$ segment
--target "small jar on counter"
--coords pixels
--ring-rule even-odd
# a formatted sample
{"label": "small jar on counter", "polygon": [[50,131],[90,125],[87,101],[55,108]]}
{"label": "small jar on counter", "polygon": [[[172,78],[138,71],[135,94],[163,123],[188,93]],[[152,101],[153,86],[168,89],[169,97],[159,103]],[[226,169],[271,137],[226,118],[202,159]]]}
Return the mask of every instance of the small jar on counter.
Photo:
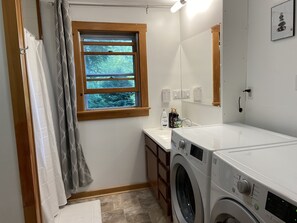
{"label": "small jar on counter", "polygon": [[169,118],[168,116],[169,122],[169,127],[172,128],[176,128],[177,126],[178,125],[174,123],[178,123],[179,117],[178,119],[179,114],[177,113],[175,108],[171,108],[171,112],[169,114]]}

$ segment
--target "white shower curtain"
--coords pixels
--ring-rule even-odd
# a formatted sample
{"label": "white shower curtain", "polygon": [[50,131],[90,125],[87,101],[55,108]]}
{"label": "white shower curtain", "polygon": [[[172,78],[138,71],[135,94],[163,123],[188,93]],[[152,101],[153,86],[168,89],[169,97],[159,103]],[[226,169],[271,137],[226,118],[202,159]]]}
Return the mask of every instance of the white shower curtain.
{"label": "white shower curtain", "polygon": [[37,161],[40,191],[43,221],[45,223],[54,223],[54,217],[59,213],[59,206],[65,205],[67,202],[63,183],[62,179],[57,147],[57,143],[53,126],[53,122],[49,100],[48,90],[45,77],[50,74],[43,43],[41,40],[37,40],[25,29],[25,36],[26,46],[28,46],[28,50],[26,52],[27,65],[29,84],[34,133]]}

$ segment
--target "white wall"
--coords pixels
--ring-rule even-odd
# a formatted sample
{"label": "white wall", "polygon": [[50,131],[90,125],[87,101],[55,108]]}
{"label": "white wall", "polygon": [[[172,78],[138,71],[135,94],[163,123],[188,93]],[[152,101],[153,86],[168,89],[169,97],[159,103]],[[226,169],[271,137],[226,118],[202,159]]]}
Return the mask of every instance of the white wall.
{"label": "white wall", "polygon": [[[147,15],[145,9],[129,8],[109,8],[82,6],[71,6],[71,15],[73,20],[105,22],[142,23],[147,23],[147,43],[149,94],[149,104],[151,108],[149,117],[143,117],[89,121],[80,122],[80,132],[82,144],[89,167],[95,181],[85,190],[94,190],[146,182],[145,161],[145,155],[142,129],[149,127],[156,127],[160,125],[160,117],[162,110],[161,97],[161,88],[180,89],[180,69],[179,46],[180,41],[179,18],[179,14],[171,14],[168,9],[150,9]],[[42,11],[43,21],[46,25],[43,32],[48,34],[45,44],[49,48],[48,55],[52,67],[55,67],[55,51],[52,49],[55,45],[53,37],[54,33],[52,21],[53,17],[53,8],[47,4],[42,4]],[[180,113],[182,104],[178,101],[171,101],[170,107],[176,107]]]}
{"label": "white wall", "polygon": [[[248,5],[248,0],[226,0],[223,4],[223,27],[221,36],[222,40],[221,55],[221,69],[222,73],[221,82],[221,93],[223,117],[223,122],[226,123],[231,122],[244,121],[245,109],[244,105],[245,103],[245,93],[241,92],[246,88],[247,62],[247,39],[248,31],[247,33]],[[244,111],[240,114],[238,103],[239,96],[242,96],[241,105]]]}
{"label": "white wall", "polygon": [[216,107],[211,105],[199,104],[191,102],[186,101],[182,101],[182,113],[184,117],[190,117],[191,121],[194,123],[201,125],[205,125],[221,123],[222,122],[222,118],[221,117],[222,111],[220,107]]}
{"label": "white wall", "polygon": [[[222,123],[222,115],[221,108],[205,105],[207,103],[212,103],[212,62],[208,61],[207,67],[205,58],[211,56],[211,36],[209,40],[210,42],[208,49],[208,54],[200,51],[206,48],[206,44],[196,43],[192,40],[200,39],[210,31],[211,27],[222,22],[222,0],[194,0],[192,1],[188,1],[184,8],[180,12],[180,30],[181,42],[183,50],[181,53],[181,68],[182,89],[191,89],[191,96],[193,101],[192,88],[198,85],[202,87],[202,104],[198,103],[184,102],[182,104],[182,110],[183,116],[189,118],[194,122],[198,124],[205,124]],[[196,55],[192,52],[196,50]],[[193,78],[193,74],[197,76]],[[192,49],[190,48],[192,44]]]}
{"label": "white wall", "polygon": [[280,0],[266,1],[262,0],[249,0],[249,17],[247,69],[247,86],[252,87],[253,93],[253,100],[247,99],[246,107],[246,123],[295,136],[297,136],[297,105],[296,77],[297,65],[296,61],[297,55],[297,36],[290,38],[272,42],[270,39],[270,30],[271,7],[272,7],[284,1]]}
{"label": "white wall", "polygon": [[205,31],[209,29],[213,26],[222,22],[222,10],[223,0],[191,0],[193,1],[188,1],[186,5],[182,9],[180,12],[181,42],[197,34]]}
{"label": "white wall", "polygon": [[20,184],[15,140],[13,123],[12,108],[10,94],[8,72],[6,56],[5,43],[2,9],[2,2],[1,0],[0,9],[0,50],[1,48],[0,57],[0,102],[1,106],[0,113],[0,121],[1,125],[0,132],[0,177],[1,181],[0,192],[0,221],[10,223],[20,223],[24,222],[22,202]]}

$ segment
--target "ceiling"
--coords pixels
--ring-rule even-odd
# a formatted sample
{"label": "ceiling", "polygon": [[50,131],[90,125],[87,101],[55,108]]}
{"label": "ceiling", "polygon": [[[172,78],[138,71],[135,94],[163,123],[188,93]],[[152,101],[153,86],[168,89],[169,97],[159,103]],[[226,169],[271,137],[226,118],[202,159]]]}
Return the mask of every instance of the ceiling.
{"label": "ceiling", "polygon": [[69,0],[69,2],[79,2],[94,3],[111,4],[118,4],[123,5],[127,4],[127,5],[131,4],[144,5],[172,5],[178,0]]}

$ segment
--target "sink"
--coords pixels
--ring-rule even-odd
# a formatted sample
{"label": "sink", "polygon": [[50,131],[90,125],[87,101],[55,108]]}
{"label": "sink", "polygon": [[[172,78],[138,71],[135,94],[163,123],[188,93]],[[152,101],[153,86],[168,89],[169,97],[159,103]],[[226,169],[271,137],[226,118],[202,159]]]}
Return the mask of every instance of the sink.
{"label": "sink", "polygon": [[171,134],[169,135],[159,135],[159,137],[166,141],[170,142],[171,138]]}

